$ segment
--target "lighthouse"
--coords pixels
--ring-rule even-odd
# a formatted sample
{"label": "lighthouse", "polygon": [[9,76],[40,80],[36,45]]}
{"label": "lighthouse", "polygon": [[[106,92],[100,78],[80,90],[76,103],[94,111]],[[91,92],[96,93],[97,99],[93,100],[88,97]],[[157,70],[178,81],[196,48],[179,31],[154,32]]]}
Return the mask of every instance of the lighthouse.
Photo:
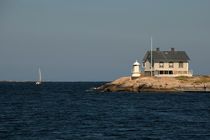
{"label": "lighthouse", "polygon": [[141,76],[140,65],[136,59],[136,62],[133,63],[132,72],[132,76],[130,77],[134,78],[137,78]]}

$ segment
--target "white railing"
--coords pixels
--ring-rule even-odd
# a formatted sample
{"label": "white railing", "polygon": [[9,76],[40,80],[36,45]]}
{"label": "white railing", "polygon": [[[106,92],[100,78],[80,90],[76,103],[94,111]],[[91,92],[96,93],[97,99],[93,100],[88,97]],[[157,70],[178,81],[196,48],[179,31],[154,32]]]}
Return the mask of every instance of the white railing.
{"label": "white railing", "polygon": [[190,70],[186,73],[182,73],[174,74],[157,74],[156,72],[154,76],[159,77],[177,77],[181,76],[192,77],[193,76],[193,72],[194,71]]}

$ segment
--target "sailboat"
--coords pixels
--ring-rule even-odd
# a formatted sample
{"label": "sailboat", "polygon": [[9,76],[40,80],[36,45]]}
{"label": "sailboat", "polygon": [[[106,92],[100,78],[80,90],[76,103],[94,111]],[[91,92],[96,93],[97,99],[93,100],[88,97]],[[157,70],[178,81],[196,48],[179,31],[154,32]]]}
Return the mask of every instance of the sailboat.
{"label": "sailboat", "polygon": [[39,72],[39,78],[37,82],[36,80],[36,85],[40,85],[41,83],[42,78],[41,80],[42,77],[41,76],[41,71],[39,67],[38,74]]}

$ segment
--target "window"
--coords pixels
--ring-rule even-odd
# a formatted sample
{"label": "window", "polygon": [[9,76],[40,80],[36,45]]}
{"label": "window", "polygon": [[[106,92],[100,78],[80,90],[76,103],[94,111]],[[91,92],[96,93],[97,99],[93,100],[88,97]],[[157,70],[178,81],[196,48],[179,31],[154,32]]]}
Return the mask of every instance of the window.
{"label": "window", "polygon": [[173,68],[174,66],[173,62],[169,62],[169,68]]}
{"label": "window", "polygon": [[164,63],[163,62],[159,62],[159,68],[164,68]]}
{"label": "window", "polygon": [[183,62],[179,62],[179,68],[183,68]]}

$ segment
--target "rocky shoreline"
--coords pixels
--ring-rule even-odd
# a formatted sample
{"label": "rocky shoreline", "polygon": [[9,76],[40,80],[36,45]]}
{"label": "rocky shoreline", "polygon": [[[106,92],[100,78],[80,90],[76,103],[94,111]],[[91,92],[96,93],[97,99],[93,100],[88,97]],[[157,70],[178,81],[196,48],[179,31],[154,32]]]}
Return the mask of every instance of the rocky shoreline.
{"label": "rocky shoreline", "polygon": [[112,82],[103,85],[97,88],[97,90],[104,92],[210,92],[210,76],[203,76],[183,77],[147,77],[141,76],[141,77],[133,79],[130,77],[122,77]]}

